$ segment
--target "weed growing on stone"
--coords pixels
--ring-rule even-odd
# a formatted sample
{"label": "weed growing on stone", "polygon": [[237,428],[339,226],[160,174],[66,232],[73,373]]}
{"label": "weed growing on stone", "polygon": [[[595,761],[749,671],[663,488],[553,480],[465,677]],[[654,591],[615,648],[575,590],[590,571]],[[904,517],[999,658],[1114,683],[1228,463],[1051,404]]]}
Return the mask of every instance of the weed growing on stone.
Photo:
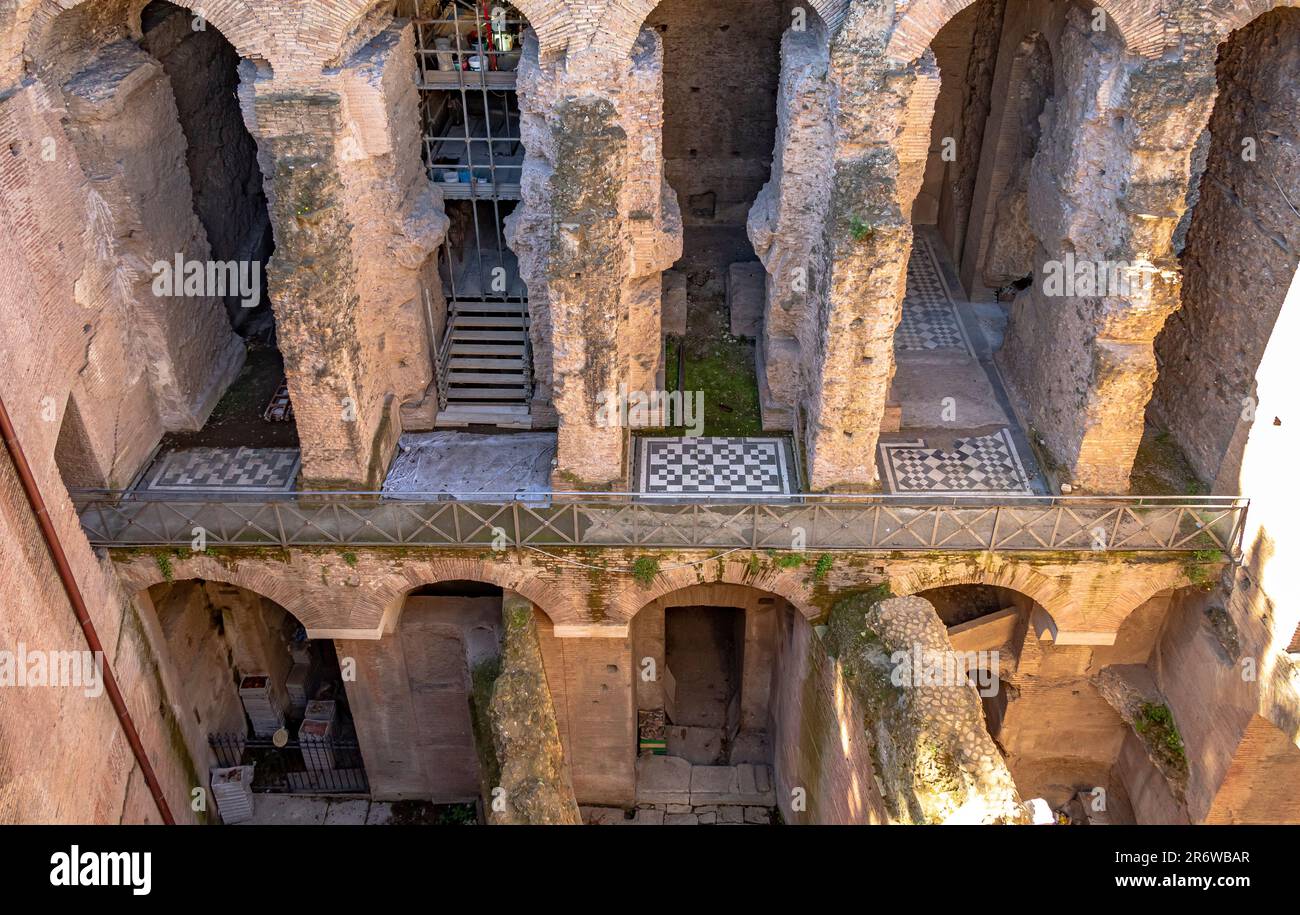
{"label": "weed growing on stone", "polygon": [[660,563],[658,557],[646,556],[641,556],[634,561],[631,571],[633,578],[644,587],[648,587],[659,573],[660,569]]}

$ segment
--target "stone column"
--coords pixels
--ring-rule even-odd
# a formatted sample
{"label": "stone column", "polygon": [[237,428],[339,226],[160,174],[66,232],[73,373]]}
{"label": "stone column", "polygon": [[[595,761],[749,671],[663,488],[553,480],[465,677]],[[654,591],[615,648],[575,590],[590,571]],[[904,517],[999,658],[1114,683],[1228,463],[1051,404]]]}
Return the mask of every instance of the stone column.
{"label": "stone column", "polygon": [[[104,273],[107,297],[116,300],[128,317],[127,336],[130,357],[145,367],[164,429],[189,430],[199,429],[243,364],[244,348],[230,327],[221,298],[198,289],[186,294],[184,275],[176,275],[175,264],[206,263],[210,257],[208,238],[194,211],[189,175],[185,162],[185,143],[170,83],[160,64],[132,42],[122,41],[103,47],[61,87],[67,108],[66,130],[89,181],[85,227],[100,262],[110,266]],[[88,301],[101,293],[83,288],[79,294]],[[165,275],[154,270],[158,264],[165,265]],[[155,279],[173,281],[161,286]]]}
{"label": "stone column", "polygon": [[433,378],[422,291],[435,289],[431,256],[447,227],[440,199],[419,165],[419,122],[410,24],[385,30],[356,52],[339,68],[313,80],[273,77],[244,62],[240,102],[257,143],[277,246],[268,269],[279,347],[283,355],[302,448],[305,486],[376,489],[382,481],[401,429],[400,403],[422,400]]}
{"label": "stone column", "polygon": [[662,50],[657,35],[645,29],[627,59],[569,61],[540,57],[535,38],[528,36],[518,78],[522,137],[527,152],[522,174],[523,204],[507,220],[507,240],[519,258],[521,273],[528,287],[534,354],[535,416],[553,407],[559,428],[555,486],[563,488],[605,487],[622,481],[626,429],[600,422],[600,402],[626,384],[630,390],[651,390],[662,358],[660,328],[660,275],[681,253],[680,219],[674,194],[662,177]]}

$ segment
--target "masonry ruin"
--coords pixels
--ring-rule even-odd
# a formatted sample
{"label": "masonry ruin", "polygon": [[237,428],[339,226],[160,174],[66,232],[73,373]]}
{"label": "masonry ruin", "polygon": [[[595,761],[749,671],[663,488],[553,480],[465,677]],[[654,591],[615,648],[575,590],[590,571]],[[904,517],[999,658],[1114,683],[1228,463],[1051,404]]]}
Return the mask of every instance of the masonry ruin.
{"label": "masonry ruin", "polygon": [[[431,821],[501,824],[1272,823],[1300,821],[1300,615],[1290,551],[1300,540],[1284,488],[1299,426],[1291,413],[1300,232],[1297,106],[1300,12],[1285,3],[922,0],[890,8],[865,0],[516,0],[209,0],[15,0],[0,10],[0,354],[0,410],[14,430],[0,465],[0,566],[11,601],[0,606],[0,822],[222,822],[344,796],[385,822],[414,804]],[[85,647],[75,607],[84,600],[143,750],[105,754],[123,725],[109,699],[6,682],[10,653]],[[249,765],[248,807],[193,811],[188,798]]]}

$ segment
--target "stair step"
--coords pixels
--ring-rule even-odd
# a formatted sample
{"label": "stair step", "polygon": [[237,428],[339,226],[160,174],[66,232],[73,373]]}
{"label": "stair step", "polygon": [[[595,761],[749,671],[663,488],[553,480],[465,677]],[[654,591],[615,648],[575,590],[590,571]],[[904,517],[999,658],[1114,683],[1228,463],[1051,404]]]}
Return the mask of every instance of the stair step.
{"label": "stair step", "polygon": [[522,344],[525,339],[525,334],[522,330],[518,331],[508,331],[462,330],[457,328],[453,331],[452,338],[453,344],[458,341],[499,341],[503,342],[516,341]]}
{"label": "stair step", "polygon": [[524,385],[526,379],[523,373],[493,373],[457,371],[453,368],[449,373],[448,380],[451,385],[469,384]]}
{"label": "stair step", "polygon": [[449,403],[447,408],[439,412],[435,421],[435,427],[459,427],[469,425],[487,425],[507,428],[524,429],[531,429],[531,419],[529,407],[523,404],[465,404]]}
{"label": "stair step", "polygon": [[454,373],[460,370],[473,370],[490,369],[522,372],[523,365],[522,354],[517,358],[470,358],[460,357],[454,348],[449,364],[449,369]]}
{"label": "stair step", "polygon": [[520,387],[506,388],[477,388],[453,386],[448,389],[448,401],[489,400],[522,400],[525,396],[525,391],[521,383]]}
{"label": "stair step", "polygon": [[491,356],[514,357],[522,359],[524,352],[524,345],[510,343],[490,344],[458,343],[454,337],[451,349],[451,356],[453,360],[463,356]]}
{"label": "stair step", "polygon": [[449,403],[448,407],[440,413],[445,414],[462,414],[466,413],[483,414],[490,414],[500,416],[523,416],[529,414],[529,406],[521,404],[465,404]]}
{"label": "stair step", "polygon": [[458,301],[453,304],[457,313],[470,312],[499,313],[524,315],[527,310],[527,305],[519,302],[493,301]]}
{"label": "stair step", "polygon": [[457,314],[453,321],[453,326],[457,328],[466,327],[486,327],[521,328],[525,325],[523,316],[486,316]]}

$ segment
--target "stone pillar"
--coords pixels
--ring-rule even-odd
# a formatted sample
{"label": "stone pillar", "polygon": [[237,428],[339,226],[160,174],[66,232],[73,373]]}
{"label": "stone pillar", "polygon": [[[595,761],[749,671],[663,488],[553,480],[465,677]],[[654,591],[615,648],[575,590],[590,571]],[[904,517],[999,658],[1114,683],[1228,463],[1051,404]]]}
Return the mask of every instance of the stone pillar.
{"label": "stone pillar", "polygon": [[[1214,95],[1213,50],[1190,45],[1177,61],[1147,60],[1128,55],[1118,35],[1093,31],[1085,14],[1071,10],[1055,54],[1064,90],[1048,110],[1042,141],[1031,165],[1028,209],[1033,232],[1039,243],[1033,286],[1017,296],[999,362],[1017,406],[1058,479],[1086,492],[1126,492],[1157,370],[1152,343],[1167,317],[1178,307],[1180,275],[1171,240],[1183,211],[1192,152]],[[1083,281],[1061,287],[1051,276],[1083,279],[1090,270],[1122,283],[1092,290]]]}
{"label": "stone pillar", "polygon": [[910,205],[921,182],[923,167],[903,168],[898,139],[908,127],[912,91],[933,81],[934,63],[928,55],[912,65],[894,69],[882,56],[881,27],[863,7],[854,7],[830,45],[833,152],[829,201],[809,270],[817,319],[806,400],[803,434],[812,490],[867,487],[876,483],[875,450],[894,367],[892,337],[900,316],[911,240]]}
{"label": "stone pillar", "polygon": [[876,484],[875,451],[894,368],[892,339],[901,311],[911,239],[910,208],[921,181],[938,71],[930,54],[902,66],[883,56],[890,23],[856,4],[833,33],[820,22],[810,22],[805,32],[788,32],[783,41],[777,141],[772,179],[759,195],[749,219],[749,235],[769,274],[759,377],[766,421],[792,425],[804,443],[811,489],[861,489]]}
{"label": "stone pillar", "polygon": [[662,49],[656,33],[644,29],[628,59],[588,60],[566,67],[561,59],[541,58],[535,38],[528,36],[518,78],[522,135],[526,153],[522,177],[523,204],[507,219],[507,240],[519,258],[520,271],[528,287],[534,355],[535,416],[554,408],[558,429],[556,487],[565,488],[605,487],[622,481],[625,429],[600,422],[601,395],[610,396],[623,384],[631,390],[651,390],[662,358],[660,327],[660,273],[681,255],[681,227],[675,196],[663,178],[662,141]]}
{"label": "stone pillar", "polygon": [[422,400],[433,379],[429,332],[424,312],[424,290],[436,291],[431,256],[448,227],[440,198],[420,168],[418,103],[414,86],[412,33],[409,24],[385,30],[356,52],[339,68],[311,82],[274,78],[243,63],[241,97],[245,118],[257,141],[277,247],[268,269],[279,347],[283,355],[302,448],[305,486],[376,489],[382,482],[401,429],[400,403]]}
{"label": "stone pillar", "polygon": [[756,353],[763,427],[772,430],[793,430],[795,410],[807,388],[804,354],[813,354],[815,338],[809,271],[812,265],[812,250],[828,208],[832,150],[832,133],[830,120],[829,39],[823,27],[801,31],[789,30],[783,35],[777,105],[777,132],[770,180],[761,188],[747,219],[747,233],[767,273],[763,326]]}
{"label": "stone pillar", "polygon": [[[500,772],[504,810],[489,812],[489,822],[495,825],[581,825],[581,821],[560,737],[537,633],[535,616],[539,615],[530,601],[513,592],[506,591],[502,603],[503,630],[500,672],[492,688],[490,704],[491,733]],[[491,805],[491,795],[484,800]]]}
{"label": "stone pillar", "polygon": [[403,406],[403,428],[432,429],[437,407],[432,355],[446,308],[435,255],[449,225],[440,189],[430,180],[421,158],[422,135],[413,26],[409,23],[389,27],[356,52],[339,74],[348,134],[343,141],[341,172],[356,230],[353,238],[366,337],[383,360],[395,398]]}
{"label": "stone pillar", "polygon": [[[170,82],[159,63],[133,43],[124,40],[102,48],[62,86],[67,110],[66,130],[89,181],[86,226],[99,260],[112,266],[103,273],[108,298],[116,300],[128,316],[129,356],[147,368],[150,387],[165,429],[198,430],[241,367],[244,356],[243,344],[230,328],[222,300],[214,295],[184,294],[184,276],[174,276],[177,257],[185,264],[209,261],[210,251],[206,234],[194,212],[184,141]],[[165,264],[171,288],[154,283],[156,264]],[[99,291],[83,289],[79,293],[87,301],[100,295]]]}

